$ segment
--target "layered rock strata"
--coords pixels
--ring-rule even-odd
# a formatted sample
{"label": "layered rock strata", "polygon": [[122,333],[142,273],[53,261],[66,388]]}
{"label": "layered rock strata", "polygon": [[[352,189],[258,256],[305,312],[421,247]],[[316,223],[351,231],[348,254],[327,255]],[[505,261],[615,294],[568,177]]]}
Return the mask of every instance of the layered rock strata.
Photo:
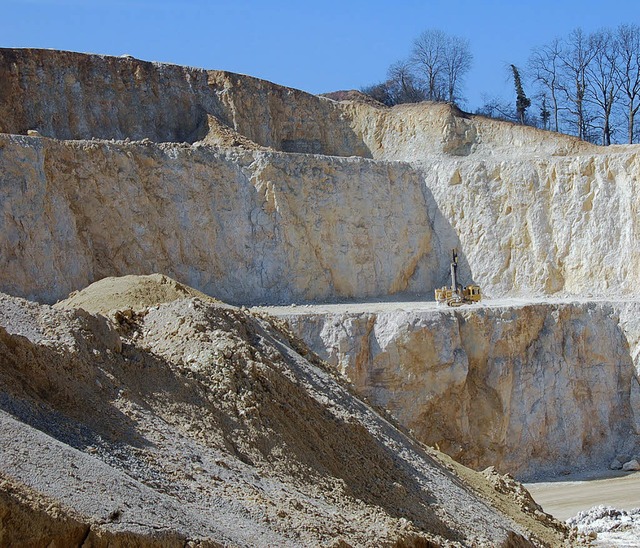
{"label": "layered rock strata", "polygon": [[[640,277],[639,174],[638,146],[598,148],[569,137],[469,115],[450,105],[418,104],[387,109],[370,103],[336,102],[245,76],[118,58],[49,51],[1,49],[0,58],[0,144],[0,290],[50,303],[102,277],[160,271],[228,302],[248,304],[396,297],[401,293],[430,297],[434,288],[447,282],[451,247],[459,247],[461,280],[479,282],[487,296],[574,294],[584,297],[635,298]],[[627,367],[638,355],[635,303],[620,309],[620,321],[596,304],[597,313],[565,308],[534,309],[530,322],[521,320],[522,311],[462,313],[428,319],[417,317],[388,318],[389,354],[372,345],[368,356],[345,350],[345,364],[357,356],[364,375],[360,388],[394,409],[413,428],[430,421],[439,427],[421,435],[478,465],[494,459],[523,474],[558,457],[564,445],[533,455],[526,444],[518,454],[510,437],[561,442],[570,429],[551,408],[543,419],[537,408],[549,409],[561,395],[585,427],[585,459],[594,458],[638,428],[632,408],[640,403]],[[397,372],[396,339],[415,322],[427,324],[404,359],[416,364],[417,373]],[[438,392],[460,397],[461,409],[446,416],[459,439],[445,439]],[[421,412],[402,391],[422,396],[420,374],[435,378]],[[330,336],[356,348],[369,331],[362,326]],[[571,330],[582,324],[590,335],[577,352],[564,342],[586,336]],[[580,432],[566,441],[568,454],[576,456],[583,440]],[[311,324],[306,335],[331,359],[331,344],[320,343]],[[604,406],[593,427],[586,423],[587,408]],[[477,407],[489,418],[487,429],[472,417]],[[522,386],[541,397],[539,404],[517,392]],[[502,329],[517,350],[511,355],[502,341]],[[531,379],[549,384],[542,394]],[[433,351],[433,365],[418,356]],[[553,382],[544,377],[544,368],[555,372]],[[349,326],[352,319],[338,317],[336,323]],[[525,433],[517,431],[519,421],[530,426]]]}
{"label": "layered rock strata", "polygon": [[19,49],[0,49],[0,132],[22,134],[34,129],[44,136],[60,139],[148,139],[155,142],[195,142],[226,128],[236,132],[258,145],[288,152],[304,152],[343,156],[370,156],[365,144],[354,132],[341,107],[335,102],[248,76],[231,73],[141,61],[130,57],[114,57],[47,50]]}
{"label": "layered rock strata", "polygon": [[41,138],[0,135],[0,258],[0,287],[9,293],[52,302],[94,280],[113,275],[164,272],[209,294],[234,303],[268,303],[355,298],[406,291],[417,291],[435,284],[431,222],[424,187],[415,170],[403,163],[375,162],[365,159],[298,155],[268,151],[96,141],[59,141]]}
{"label": "layered rock strata", "polygon": [[[39,50],[0,49],[0,132],[26,135],[30,129],[52,139],[148,139],[147,145],[120,143],[104,158],[78,154],[78,144],[67,153],[58,148],[53,154],[78,156],[52,173],[30,149],[55,145],[16,140],[4,156],[3,173],[28,165],[23,177],[2,176],[3,193],[10,199],[24,186],[58,186],[61,172],[71,185],[81,185],[88,176],[76,173],[73,163],[100,178],[101,184],[117,188],[125,179],[165,187],[170,195],[180,196],[186,183],[203,191],[221,183],[236,186],[236,173],[190,169],[191,154],[197,164],[220,163],[206,154],[228,156],[229,152],[206,153],[187,144],[258,151],[271,148],[284,154],[262,157],[275,168],[270,180],[305,194],[309,185],[321,187],[329,181],[346,207],[329,208],[326,196],[305,195],[305,202],[318,223],[336,225],[350,244],[326,237],[303,262],[294,247],[286,248],[286,276],[247,264],[250,289],[238,288],[237,276],[215,277],[216,295],[237,302],[283,301],[393,295],[402,290],[428,294],[447,279],[450,248],[459,247],[463,279],[479,281],[489,296],[568,293],[584,296],[634,294],[639,280],[640,243],[638,177],[640,166],[637,147],[595,147],[566,136],[465,114],[451,105],[405,105],[390,109],[367,103],[332,101],[246,76],[118,58]],[[140,252],[137,270],[117,263],[94,269],[93,260],[58,264],[45,290],[33,291],[38,282],[32,277],[0,283],[0,289],[48,300],[64,295],[72,284],[76,290],[101,276],[156,271],[165,264]],[[259,225],[247,242],[244,218],[271,217],[273,206],[266,198],[263,203],[241,202],[231,204],[242,228],[229,236],[229,246],[264,254],[273,250],[262,242],[265,229],[278,241],[275,224]],[[407,282],[407,261],[380,260],[393,235],[371,220],[384,218],[405,236],[396,241],[420,263],[424,249],[419,242],[432,241],[428,273],[420,273]],[[166,270],[199,289],[210,291],[214,281],[200,270],[217,270],[222,256],[199,252],[196,260],[185,252],[183,263],[194,262],[193,272],[187,266]],[[336,244],[350,251],[339,270],[350,269],[346,281],[330,285],[332,262],[317,257]],[[226,213],[210,206],[200,214],[200,226],[227,223]],[[411,164],[414,169],[352,158],[346,164],[312,155],[364,157]],[[128,239],[138,238],[142,229],[157,243],[168,237],[151,225],[128,231]],[[35,256],[46,242],[39,238],[21,242],[23,254]],[[399,171],[424,188],[419,192],[394,184]],[[384,264],[399,272],[399,282],[387,278],[374,280]],[[129,197],[135,208],[143,211],[148,191]],[[246,262],[242,252],[216,249],[241,264]],[[169,153],[156,143],[169,141],[187,143]],[[94,219],[94,232],[113,229],[107,220]],[[318,278],[327,289],[299,289]],[[228,163],[253,163],[243,152]],[[21,222],[11,211],[0,222]],[[360,218],[347,237],[347,229],[354,214]],[[298,239],[315,238],[315,225]],[[101,254],[84,242],[86,255]],[[283,162],[304,172],[282,170]],[[15,247],[16,242],[3,237],[5,246]],[[114,216],[107,208],[104,217]]]}

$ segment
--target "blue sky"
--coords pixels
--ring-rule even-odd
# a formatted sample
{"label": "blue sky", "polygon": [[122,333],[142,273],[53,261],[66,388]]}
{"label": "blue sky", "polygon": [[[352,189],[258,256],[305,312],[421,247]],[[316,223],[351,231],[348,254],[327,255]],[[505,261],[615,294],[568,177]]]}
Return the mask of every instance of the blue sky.
{"label": "blue sky", "polygon": [[640,4],[637,0],[603,1],[458,1],[348,1],[298,2],[282,0],[267,2],[240,0],[226,2],[197,0],[0,0],[0,47],[38,47],[116,55],[129,54],[145,60],[168,62],[248,74],[314,93],[357,88],[383,80],[390,64],[408,56],[412,42],[423,30],[434,28],[469,39],[474,57],[473,68],[465,81],[466,109],[473,110],[482,104],[484,96],[500,96],[508,100],[514,92],[505,67],[509,64],[524,65],[532,47],[546,43],[556,36],[564,36],[579,25],[586,31],[631,22],[640,24]]}

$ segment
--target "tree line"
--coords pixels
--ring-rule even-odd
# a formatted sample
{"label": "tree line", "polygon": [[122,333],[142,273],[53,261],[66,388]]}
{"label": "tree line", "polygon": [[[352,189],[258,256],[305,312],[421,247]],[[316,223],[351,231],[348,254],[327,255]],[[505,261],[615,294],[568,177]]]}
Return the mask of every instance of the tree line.
{"label": "tree line", "polygon": [[462,91],[464,77],[471,67],[473,59],[468,40],[447,34],[437,29],[432,29],[423,32],[413,43],[412,51],[409,58],[397,62],[389,67],[386,80],[380,83],[362,88],[361,91],[388,106],[404,103],[419,102],[424,100],[458,102],[463,100]]}
{"label": "tree line", "polygon": [[[578,27],[568,35],[532,49],[525,67],[521,69],[512,63],[506,68],[514,86],[515,101],[506,101],[500,98],[486,99],[484,104],[476,113],[575,135],[584,140],[605,145],[615,142],[636,142],[640,140],[640,127],[636,120],[640,105],[640,26],[633,24],[623,24],[615,29],[604,28],[588,34]],[[464,77],[471,67],[473,59],[468,40],[448,35],[438,30],[426,30],[415,40],[409,58],[391,65],[384,82],[363,88],[363,92],[388,105],[426,100],[437,101],[463,102]],[[525,81],[530,86],[532,93],[526,94]]]}

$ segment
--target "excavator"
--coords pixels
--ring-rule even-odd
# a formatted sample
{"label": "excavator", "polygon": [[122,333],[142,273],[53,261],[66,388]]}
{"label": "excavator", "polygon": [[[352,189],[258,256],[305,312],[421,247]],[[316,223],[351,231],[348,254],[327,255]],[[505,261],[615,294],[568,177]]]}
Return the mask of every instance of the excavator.
{"label": "excavator", "polygon": [[435,290],[435,298],[438,304],[444,304],[453,307],[479,302],[482,298],[480,286],[472,284],[465,287],[458,283],[457,273],[458,263],[457,249],[452,249],[451,278],[452,283],[450,288],[446,286]]}

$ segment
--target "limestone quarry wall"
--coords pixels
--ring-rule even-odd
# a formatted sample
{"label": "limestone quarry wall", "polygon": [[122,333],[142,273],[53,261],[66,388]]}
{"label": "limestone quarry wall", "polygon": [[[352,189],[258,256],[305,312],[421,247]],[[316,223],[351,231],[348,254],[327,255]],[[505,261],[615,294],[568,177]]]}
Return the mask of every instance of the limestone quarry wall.
{"label": "limestone quarry wall", "polygon": [[595,152],[603,149],[566,135],[540,130],[530,127],[468,114],[451,104],[422,102],[418,104],[402,104],[390,109],[374,108],[371,104],[351,103],[341,103],[342,108],[347,112],[357,133],[375,158],[416,162],[431,158],[453,157],[473,159],[479,157],[491,157],[498,158],[511,157],[561,155]]}
{"label": "limestone quarry wall", "polygon": [[[356,252],[339,260],[351,281],[334,285],[335,290],[299,290],[310,279],[327,281],[332,266],[314,257],[333,254],[331,239],[320,238],[310,227],[307,237],[315,242],[309,263],[322,265],[311,275],[302,258],[279,282],[272,279],[278,269],[250,276],[261,277],[260,288],[279,286],[271,303],[284,298],[336,298],[369,295],[381,296],[404,289],[427,295],[447,281],[450,248],[459,248],[462,282],[478,281],[488,296],[561,293],[615,297],[620,294],[634,295],[640,279],[640,163],[638,146],[598,148],[574,138],[466,114],[447,104],[402,105],[392,109],[351,102],[340,103],[246,76],[121,58],[42,50],[0,49],[0,133],[26,134],[30,128],[55,139],[121,139],[206,143],[228,148],[270,149],[299,154],[287,160],[307,173],[298,183],[288,178],[290,188],[331,179],[341,190],[341,199],[354,207],[316,208],[330,216],[321,222],[350,225],[353,210],[358,218],[375,220],[357,225],[358,237],[352,232],[346,248]],[[431,239],[430,271],[404,282],[369,285],[354,291],[349,287],[378,278],[378,271],[398,267],[392,255],[388,263],[382,251],[396,246],[378,226],[381,222],[391,224],[393,215],[409,242]],[[46,298],[60,294],[69,287],[68,279],[94,281],[96,276],[145,271],[147,266],[167,266],[163,260],[124,263],[109,270],[103,258],[81,263],[61,264]],[[417,171],[409,177],[425,186],[418,201],[389,182],[393,177],[383,174],[410,168],[354,164],[346,171],[332,160],[319,161],[310,154],[371,157],[376,160],[410,163]],[[239,248],[260,252],[262,231],[254,231],[248,241],[243,237],[219,251],[231,256],[204,259],[204,247],[184,281],[200,288],[213,286],[199,272],[207,265],[233,261]],[[164,187],[190,177],[188,161],[173,163],[163,151],[155,155],[168,159],[165,166],[154,166],[155,176],[139,168],[134,174],[139,181],[151,177]],[[120,146],[121,155],[142,166],[147,160],[140,146]],[[103,186],[120,185],[119,173],[109,165],[99,177]],[[227,285],[219,275],[216,295],[232,295],[242,284]],[[373,202],[348,193],[357,186],[369,186]],[[37,240],[21,241],[23,248],[11,253],[36,254]],[[262,299],[262,293],[242,290],[232,301]],[[379,249],[373,262],[362,261],[369,249]],[[84,171],[99,171],[88,156]],[[203,194],[211,178],[204,175],[193,180],[203,182]],[[17,294],[38,295],[25,285]],[[252,208],[235,211],[240,218],[251,214]],[[107,234],[111,229],[107,219],[100,221]],[[407,278],[404,262],[397,279]],[[70,183],[75,173],[59,174]],[[146,193],[132,194],[132,204]],[[422,253],[420,246],[403,252]],[[180,148],[183,160],[192,154]],[[101,262],[101,269],[87,265]],[[3,186],[14,184],[5,177]]]}
{"label": "limestone quarry wall", "polygon": [[472,275],[489,296],[566,293],[583,296],[609,296],[614,298],[621,294],[636,295],[640,277],[640,157],[636,146],[625,152],[529,158],[483,159],[472,161],[442,160],[423,164],[422,172],[427,186],[433,194],[437,209],[458,236]]}
{"label": "limestone quarry wall", "polygon": [[491,296],[565,293],[583,296],[635,295],[640,281],[640,146],[597,147],[568,136],[464,114],[447,105],[405,105],[371,115],[354,105],[353,115],[359,131],[374,157],[409,162],[420,170],[433,203],[430,212],[442,246],[438,253],[442,271],[446,271],[446,258],[453,247],[461,249],[465,268],[461,278],[467,283],[474,279]]}
{"label": "limestone quarry wall", "polygon": [[339,103],[294,89],[276,85],[263,80],[221,71],[208,71],[209,89],[215,94],[223,109],[221,120],[236,131],[261,145],[285,152],[345,156],[372,157],[371,151],[353,125],[352,119]]}
{"label": "limestone quarry wall", "polygon": [[422,181],[409,165],[352,158],[295,155],[264,151],[134,143],[112,143],[104,141],[59,141],[41,138],[2,135],[0,139],[0,290],[11,294],[51,302],[106,276],[161,272],[230,303],[271,303],[365,297],[432,286],[437,273],[432,258],[432,231]]}
{"label": "limestone quarry wall", "polygon": [[466,465],[480,469],[492,465],[525,479],[544,473],[558,473],[592,466],[605,467],[618,454],[638,450],[640,387],[634,365],[640,351],[640,303],[605,303],[543,304],[452,310],[432,309],[370,313],[300,313],[284,315],[289,324],[318,354],[344,372],[359,392],[373,403],[382,406],[423,441],[435,445]]}
{"label": "limestone quarry wall", "polygon": [[35,130],[48,137],[60,139],[149,139],[156,142],[195,142],[220,128],[211,126],[208,116],[260,145],[288,152],[313,153],[343,156],[370,156],[368,149],[354,132],[338,103],[312,95],[247,76],[137,60],[129,57],[123,58],[46,50],[22,49],[0,49],[0,133],[26,134],[28,130]]}
{"label": "limestone quarry wall", "polygon": [[[340,103],[246,76],[118,58],[39,50],[0,50],[0,291],[50,303],[105,276],[162,272],[226,302],[241,304],[267,304],[396,296],[402,292],[423,299],[448,280],[451,247],[459,248],[461,282],[478,281],[487,296],[574,294],[587,298],[635,297],[640,280],[640,150],[637,146],[601,148],[564,136],[468,115],[449,105],[420,104],[386,108],[352,102]],[[291,321],[316,350],[345,370],[362,392],[389,409],[422,437],[475,467],[496,463],[522,476],[557,465],[573,466],[611,456],[639,431],[640,392],[632,370],[640,352],[637,301],[623,305],[552,305],[478,310],[298,317]],[[34,129],[44,137],[24,135]]]}

